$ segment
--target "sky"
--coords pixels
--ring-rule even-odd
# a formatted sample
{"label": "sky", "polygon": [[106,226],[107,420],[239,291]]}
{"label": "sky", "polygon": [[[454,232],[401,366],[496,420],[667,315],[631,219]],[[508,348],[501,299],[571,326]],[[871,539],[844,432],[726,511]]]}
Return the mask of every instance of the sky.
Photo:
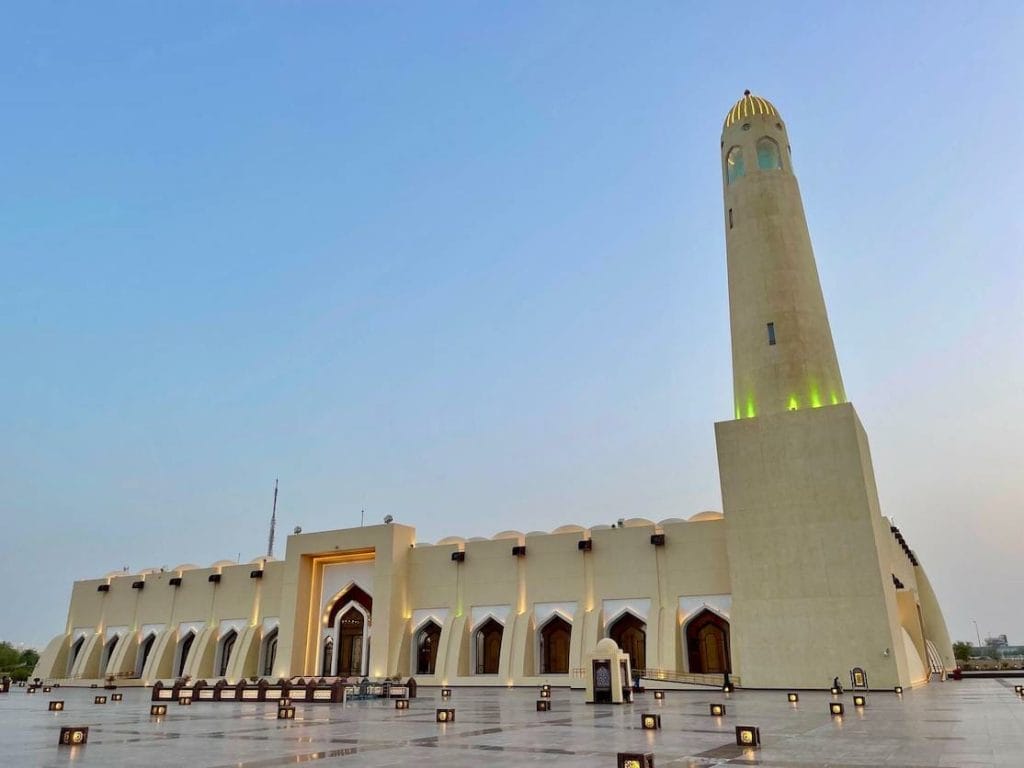
{"label": "sky", "polygon": [[846,389],[869,434],[881,501],[927,569],[955,640],[1002,633],[1023,644],[1024,446],[1024,187],[1020,182],[1024,9],[1019,3],[779,4],[406,2],[34,3],[7,6],[0,32],[0,345],[0,515],[2,526],[0,639],[41,647],[64,629],[71,583],[117,570],[254,558],[265,553],[274,479],[280,478],[278,555],[294,525],[311,532],[394,519],[416,527],[420,542],[642,517],[657,520],[722,508],[712,424],[733,416],[719,145],[723,116],[746,88],[773,101],[786,121]]}

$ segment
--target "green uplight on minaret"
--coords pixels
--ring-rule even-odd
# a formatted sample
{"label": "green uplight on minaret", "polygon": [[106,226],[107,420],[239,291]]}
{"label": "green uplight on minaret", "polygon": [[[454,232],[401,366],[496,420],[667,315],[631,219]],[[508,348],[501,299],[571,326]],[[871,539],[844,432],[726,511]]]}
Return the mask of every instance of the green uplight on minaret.
{"label": "green uplight on minaret", "polygon": [[834,390],[830,392],[831,405],[835,405],[839,403],[839,400],[837,395],[835,391]]}
{"label": "green uplight on minaret", "polygon": [[799,403],[795,395],[791,395],[788,402],[788,409],[792,411],[793,410],[797,410],[799,407]]}
{"label": "green uplight on minaret", "polygon": [[756,411],[753,398],[752,396],[748,396],[746,407],[746,418],[752,418],[756,417]]}
{"label": "green uplight on minaret", "polygon": [[812,384],[810,391],[810,402],[812,408],[819,408],[822,404],[819,391],[816,385]]}

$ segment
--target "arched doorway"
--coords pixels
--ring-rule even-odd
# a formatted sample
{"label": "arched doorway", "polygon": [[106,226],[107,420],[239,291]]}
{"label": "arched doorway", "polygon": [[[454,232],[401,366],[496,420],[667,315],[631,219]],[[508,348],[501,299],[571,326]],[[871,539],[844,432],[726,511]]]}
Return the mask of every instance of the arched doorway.
{"label": "arched doorway", "polygon": [[219,644],[217,656],[218,660],[216,673],[218,677],[226,677],[230,661],[231,653],[237,640],[237,633],[233,628],[222,637]]}
{"label": "arched doorway", "polygon": [[334,641],[333,637],[328,637],[323,644],[321,667],[321,677],[332,676],[333,659]]}
{"label": "arched doorway", "polygon": [[646,622],[631,613],[627,612],[621,616],[609,627],[608,634],[610,638],[614,640],[621,650],[629,655],[631,668],[634,674],[638,671],[646,669]]}
{"label": "arched doorway", "polygon": [[729,643],[729,622],[712,611],[704,609],[686,625],[686,639],[689,667],[691,673],[723,673],[731,671]]}
{"label": "arched doorway", "polygon": [[427,675],[435,674],[436,659],[440,640],[441,628],[433,621],[428,621],[416,634],[416,674]]}
{"label": "arched doorway", "polygon": [[262,676],[267,677],[272,676],[276,657],[278,638],[278,629],[275,627],[272,631],[267,634],[263,641],[263,646],[261,652],[261,661],[260,672]]}
{"label": "arched doorway", "polygon": [[540,631],[540,674],[567,674],[569,670],[569,652],[571,633],[572,628],[571,624],[556,613],[542,627]]}
{"label": "arched doorway", "polygon": [[85,636],[83,635],[71,645],[69,652],[66,676],[70,677],[73,670],[79,654],[84,644]]}
{"label": "arched doorway", "polygon": [[115,634],[110,639],[105,645],[102,652],[98,675],[100,678],[104,677],[110,660],[113,655],[118,643],[119,635]]}
{"label": "arched doorway", "polygon": [[156,634],[149,634],[141,643],[138,650],[135,668],[135,678],[141,678],[150,653],[155,642],[156,638]]}
{"label": "arched doorway", "polygon": [[187,664],[189,653],[195,639],[195,633],[190,631],[186,635],[179,643],[177,654],[175,670],[176,677],[183,677],[185,668]]}
{"label": "arched doorway", "polygon": [[327,616],[333,655],[330,664],[326,663],[328,656],[324,653],[323,676],[365,676],[368,668],[372,597],[360,588],[353,584],[335,599]]}
{"label": "arched doorway", "polygon": [[479,627],[475,633],[476,667],[476,674],[497,674],[499,669],[501,646],[503,634],[503,625],[494,618],[490,618]]}
{"label": "arched doorway", "polygon": [[362,675],[363,646],[365,622],[363,613],[354,606],[340,616],[340,620],[338,624],[339,648],[336,670],[338,676]]}

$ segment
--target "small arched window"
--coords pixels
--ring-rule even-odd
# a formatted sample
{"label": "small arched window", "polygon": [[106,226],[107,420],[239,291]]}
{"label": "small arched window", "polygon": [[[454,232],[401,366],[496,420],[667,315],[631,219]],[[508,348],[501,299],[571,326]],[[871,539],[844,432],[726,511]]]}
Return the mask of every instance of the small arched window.
{"label": "small arched window", "polygon": [[781,157],[778,144],[772,139],[767,137],[763,137],[757,141],[757,150],[758,168],[762,170],[777,170],[782,168]]}
{"label": "small arched window", "polygon": [[745,167],[742,147],[734,146],[729,150],[726,160],[727,182],[730,184],[737,179],[745,176]]}

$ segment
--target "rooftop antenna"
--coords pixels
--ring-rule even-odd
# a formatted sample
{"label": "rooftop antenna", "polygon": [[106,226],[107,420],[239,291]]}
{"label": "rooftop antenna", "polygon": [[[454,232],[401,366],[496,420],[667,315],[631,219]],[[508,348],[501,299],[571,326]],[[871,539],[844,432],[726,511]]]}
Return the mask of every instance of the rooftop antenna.
{"label": "rooftop antenna", "polygon": [[274,546],[276,523],[276,507],[278,495],[278,479],[275,477],[275,483],[273,499],[272,516],[271,518],[268,542],[267,557],[272,559]]}
{"label": "rooftop antenna", "polygon": [[365,515],[365,510],[361,510],[361,514],[360,527],[363,527],[364,523]]}

